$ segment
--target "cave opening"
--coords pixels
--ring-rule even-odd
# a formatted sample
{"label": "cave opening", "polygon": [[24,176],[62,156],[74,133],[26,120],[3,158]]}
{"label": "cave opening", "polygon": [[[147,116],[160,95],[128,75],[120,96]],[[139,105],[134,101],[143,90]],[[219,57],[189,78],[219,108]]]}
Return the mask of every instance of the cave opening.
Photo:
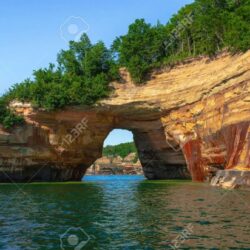
{"label": "cave opening", "polygon": [[103,143],[102,152],[102,156],[96,160],[88,170],[86,174],[89,175],[134,175],[143,175],[142,166],[138,155],[138,151],[136,145],[134,141],[134,135],[132,131],[125,129],[112,129],[106,137]]}

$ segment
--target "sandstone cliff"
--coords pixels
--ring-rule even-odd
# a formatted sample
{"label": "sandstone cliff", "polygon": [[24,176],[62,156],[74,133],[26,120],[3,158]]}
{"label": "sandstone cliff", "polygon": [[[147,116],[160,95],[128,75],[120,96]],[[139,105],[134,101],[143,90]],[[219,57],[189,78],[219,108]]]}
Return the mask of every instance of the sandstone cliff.
{"label": "sandstone cliff", "polygon": [[87,168],[91,166],[95,160],[101,158],[103,143],[109,132],[116,128],[129,129],[133,134],[145,176],[150,179],[181,178],[191,178],[195,181],[203,181],[213,175],[216,170],[250,170],[250,51],[244,54],[231,56],[227,54],[223,54],[213,60],[202,58],[190,61],[171,69],[167,68],[153,74],[147,84],[135,87],[125,69],[121,72],[125,83],[113,83],[114,91],[110,98],[101,101],[93,107],[70,107],[60,111],[50,112],[33,109],[30,104],[13,103],[12,107],[19,113],[23,114],[26,120],[26,126],[14,128],[9,132],[0,127],[0,177],[1,181],[50,180],[80,180]]}

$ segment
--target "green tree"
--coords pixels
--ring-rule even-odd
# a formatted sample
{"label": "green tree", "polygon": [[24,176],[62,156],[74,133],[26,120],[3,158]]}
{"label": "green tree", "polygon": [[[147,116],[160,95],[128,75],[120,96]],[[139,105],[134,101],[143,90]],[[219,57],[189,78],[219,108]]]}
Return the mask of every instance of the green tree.
{"label": "green tree", "polygon": [[24,121],[23,117],[19,116],[14,113],[8,108],[8,104],[6,96],[2,96],[4,97],[0,97],[0,125],[1,123],[4,127],[4,128],[8,129],[14,126],[15,125],[20,125],[24,123]]}
{"label": "green tree", "polygon": [[50,64],[48,68],[40,69],[33,72],[34,80],[26,80],[20,84],[15,85],[9,90],[8,97],[11,99],[17,99],[21,101],[29,101],[38,107],[42,107],[48,110],[53,110],[58,108],[62,108],[68,105],[91,105],[101,98],[108,96],[109,90],[109,82],[116,79],[118,74],[118,66],[113,59],[111,51],[106,48],[102,41],[92,45],[86,34],[81,37],[79,42],[71,41],[68,50],[63,50],[58,54],[57,67],[53,64]]}
{"label": "green tree", "polygon": [[136,147],[134,143],[135,142],[127,142],[129,143],[124,143],[112,146],[108,145],[109,146],[104,147],[103,151],[103,155],[106,156],[119,156],[123,158],[124,158],[130,154],[131,153],[136,153],[136,159],[138,159],[138,155]]}
{"label": "green tree", "polygon": [[163,41],[160,37],[159,31],[161,27],[153,28],[152,29],[151,25],[146,23],[144,19],[137,19],[134,23],[129,26],[128,34],[124,36],[120,37],[116,39],[113,45],[113,49],[119,57],[119,61],[121,66],[127,67],[131,74],[131,75],[136,82],[141,83],[144,79],[144,77],[149,71],[152,66],[152,64],[158,61],[164,53],[163,45]]}

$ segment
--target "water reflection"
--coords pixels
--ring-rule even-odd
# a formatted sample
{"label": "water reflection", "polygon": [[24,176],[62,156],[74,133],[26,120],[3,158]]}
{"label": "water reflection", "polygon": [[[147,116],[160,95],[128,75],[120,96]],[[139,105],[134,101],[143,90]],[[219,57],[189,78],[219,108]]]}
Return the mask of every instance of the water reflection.
{"label": "water reflection", "polygon": [[189,224],[193,225],[193,232],[181,245],[181,249],[250,249],[249,235],[250,231],[250,192],[244,191],[226,191],[201,184],[196,184],[189,182],[158,181],[147,181],[137,176],[124,176],[98,177],[87,177],[85,182],[81,184],[45,184],[27,185],[23,187],[23,192],[18,193],[15,185],[0,185],[0,199],[2,206],[0,213],[0,249],[60,249],[60,237],[69,227],[82,227],[89,235],[94,236],[84,249],[170,249],[170,243],[178,237]]}
{"label": "water reflection", "polygon": [[0,214],[0,249],[60,249],[60,235],[64,233],[69,227],[75,227],[79,226],[85,228],[89,234],[96,230],[92,223],[93,215],[98,214],[102,201],[102,189],[93,184],[89,183],[88,185],[82,184],[43,184],[27,185],[23,187],[24,192],[19,192],[15,186],[11,185],[0,185],[0,200],[3,205]]}
{"label": "water reflection", "polygon": [[[231,249],[250,249],[250,243],[249,234],[250,212],[249,208],[250,200],[250,193],[241,191],[227,191],[213,188],[202,184],[184,183],[174,184],[168,183],[167,185],[151,182],[151,184],[141,183],[138,187],[139,192],[137,194],[138,200],[138,206],[137,213],[140,212],[137,218],[142,228],[146,228],[158,237],[151,240],[151,245],[158,249],[168,247],[173,240],[191,223],[193,227],[193,232],[189,239],[184,242],[182,246],[183,249]],[[145,237],[142,237],[141,244],[145,243]]]}

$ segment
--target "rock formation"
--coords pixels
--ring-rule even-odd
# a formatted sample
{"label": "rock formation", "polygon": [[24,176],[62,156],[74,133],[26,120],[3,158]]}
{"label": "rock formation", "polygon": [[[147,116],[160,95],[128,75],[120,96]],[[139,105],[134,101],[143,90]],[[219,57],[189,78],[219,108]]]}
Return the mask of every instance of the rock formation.
{"label": "rock formation", "polygon": [[86,173],[88,175],[135,175],[139,175],[143,174],[142,169],[142,167],[140,161],[134,162],[136,159],[136,153],[131,153],[123,159],[119,156],[104,156],[99,159],[89,168],[88,169]]}
{"label": "rock formation", "polygon": [[212,60],[204,57],[191,60],[171,68],[162,69],[152,75],[145,85],[135,86],[132,82],[126,70],[120,70],[125,83],[112,83],[114,90],[110,98],[101,101],[93,107],[69,107],[62,110],[51,112],[35,109],[31,105],[16,102],[12,103],[12,108],[25,117],[26,125],[7,131],[0,127],[0,181],[38,181],[42,180],[51,181],[59,181],[80,180],[87,168],[91,166],[102,154],[103,143],[109,132],[116,128],[132,130],[145,176],[149,179],[156,179],[191,178],[195,181],[204,181],[210,178],[219,170],[227,170],[250,171],[250,163],[250,52],[243,54],[231,56],[225,53]]}

